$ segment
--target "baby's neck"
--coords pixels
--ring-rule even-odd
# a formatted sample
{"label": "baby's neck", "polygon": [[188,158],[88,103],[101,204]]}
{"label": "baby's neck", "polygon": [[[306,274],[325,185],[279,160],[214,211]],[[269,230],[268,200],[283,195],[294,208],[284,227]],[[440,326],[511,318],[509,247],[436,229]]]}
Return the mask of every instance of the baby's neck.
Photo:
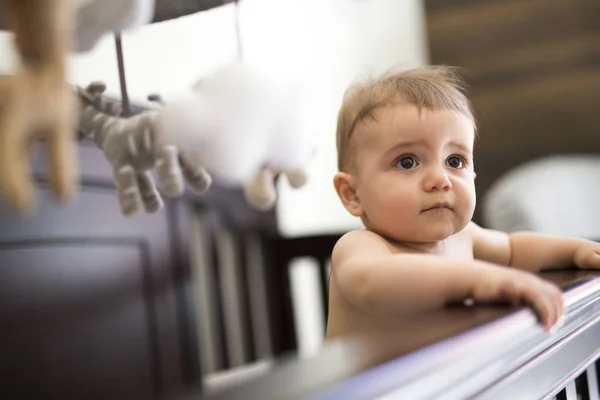
{"label": "baby's neck", "polygon": [[367,226],[366,229],[379,235],[392,245],[401,250],[418,253],[437,255],[441,255],[445,254],[447,241],[450,238],[446,238],[438,241],[426,242],[420,242],[401,240],[395,239],[386,235],[379,231]]}
{"label": "baby's neck", "polygon": [[446,240],[431,242],[414,242],[398,241],[390,240],[392,244],[398,247],[403,249],[420,253],[439,255],[444,254],[446,247]]}

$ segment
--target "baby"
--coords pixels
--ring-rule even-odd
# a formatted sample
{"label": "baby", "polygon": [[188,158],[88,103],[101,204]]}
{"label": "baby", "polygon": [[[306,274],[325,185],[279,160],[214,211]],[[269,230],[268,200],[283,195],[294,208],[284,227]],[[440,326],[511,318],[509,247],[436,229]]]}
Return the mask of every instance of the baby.
{"label": "baby", "polygon": [[427,67],[386,75],[374,81],[349,88],[339,112],[337,129],[338,171],[333,183],[341,202],[350,214],[361,218],[365,228],[347,233],[337,243],[332,254],[332,267],[329,288],[329,311],[326,340],[357,333],[387,332],[402,328],[401,317],[469,299],[477,303],[502,302],[524,302],[532,305],[544,327],[550,330],[563,314],[563,294],[559,288],[532,273],[542,270],[576,267],[584,269],[600,269],[600,244],[583,239],[558,237],[526,232],[509,234],[482,228],[471,221],[476,203],[473,149],[476,126],[470,103],[464,94],[462,81],[451,67]]}

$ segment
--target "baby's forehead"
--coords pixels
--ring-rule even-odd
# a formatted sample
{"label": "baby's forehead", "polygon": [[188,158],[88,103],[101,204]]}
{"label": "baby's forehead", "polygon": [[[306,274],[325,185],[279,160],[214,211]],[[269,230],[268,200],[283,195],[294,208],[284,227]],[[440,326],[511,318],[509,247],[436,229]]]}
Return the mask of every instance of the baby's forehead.
{"label": "baby's forehead", "polygon": [[374,111],[371,118],[366,119],[357,126],[353,140],[356,145],[363,146],[378,144],[388,141],[396,141],[400,140],[415,141],[425,138],[433,140],[451,137],[452,139],[468,143],[472,146],[475,138],[475,124],[472,118],[457,111],[443,108],[419,108],[413,105],[398,104],[393,106],[382,107]]}

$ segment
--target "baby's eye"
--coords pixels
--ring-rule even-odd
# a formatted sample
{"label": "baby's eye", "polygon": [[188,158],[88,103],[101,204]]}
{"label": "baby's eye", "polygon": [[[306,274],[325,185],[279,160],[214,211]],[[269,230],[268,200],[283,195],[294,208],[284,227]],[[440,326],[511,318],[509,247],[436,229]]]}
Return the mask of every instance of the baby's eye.
{"label": "baby's eye", "polygon": [[452,168],[459,169],[464,168],[465,166],[465,161],[463,157],[458,155],[451,155],[453,156],[449,156],[446,160],[446,165]]}
{"label": "baby's eye", "polygon": [[415,167],[419,164],[418,163],[415,158],[415,157],[407,155],[403,156],[396,160],[395,165],[396,168],[405,169],[407,170]]}

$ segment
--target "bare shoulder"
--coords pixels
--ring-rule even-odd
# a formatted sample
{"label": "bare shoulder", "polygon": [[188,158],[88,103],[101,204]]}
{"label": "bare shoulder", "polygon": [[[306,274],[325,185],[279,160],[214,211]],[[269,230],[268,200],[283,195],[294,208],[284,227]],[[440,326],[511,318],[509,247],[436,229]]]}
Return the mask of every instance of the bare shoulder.
{"label": "bare shoulder", "polygon": [[479,225],[472,221],[470,221],[468,225],[463,229],[462,233],[467,236],[471,238],[473,238],[481,233],[482,228]]}
{"label": "bare shoulder", "polygon": [[509,237],[506,233],[481,227],[472,221],[465,230],[471,238],[473,245],[473,251],[475,258],[503,265],[507,265],[510,261],[511,253]]}
{"label": "bare shoulder", "polygon": [[472,221],[465,227],[465,228],[461,233],[475,244],[477,242],[481,240],[485,240],[490,234],[493,235],[495,234],[495,231],[484,228]]}
{"label": "bare shoulder", "polygon": [[471,221],[463,231],[472,239],[474,243],[481,241],[488,241],[500,238],[502,238],[507,235],[503,232],[502,232],[482,227],[475,223],[476,222]]}
{"label": "bare shoulder", "polygon": [[345,263],[349,259],[356,257],[379,255],[391,253],[391,246],[384,238],[366,229],[362,229],[349,232],[342,236],[335,245],[332,254],[332,268]]}

